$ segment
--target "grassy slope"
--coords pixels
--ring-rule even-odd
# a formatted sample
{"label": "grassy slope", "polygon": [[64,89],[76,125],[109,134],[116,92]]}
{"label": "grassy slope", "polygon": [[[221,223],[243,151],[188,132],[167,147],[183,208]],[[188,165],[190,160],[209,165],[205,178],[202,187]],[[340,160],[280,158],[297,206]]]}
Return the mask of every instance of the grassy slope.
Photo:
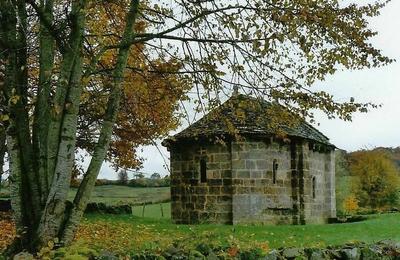
{"label": "grassy slope", "polygon": [[[101,226],[105,226],[109,229],[120,228],[126,235],[109,238],[113,241],[108,243],[106,238],[102,240],[96,240],[87,233],[77,242],[92,245],[99,248],[107,248],[118,251],[114,246],[130,251],[142,250],[148,248],[163,248],[175,242],[185,247],[193,247],[203,242],[215,245],[225,245],[236,244],[243,248],[267,244],[269,248],[276,248],[284,246],[295,246],[318,247],[330,245],[336,245],[351,242],[361,241],[369,243],[385,239],[391,239],[400,240],[400,214],[372,215],[368,220],[356,223],[296,226],[291,225],[281,226],[240,226],[218,225],[174,225],[167,219],[158,219],[142,218],[128,215],[112,216],[88,215],[84,222],[87,230],[99,230]],[[129,241],[123,238],[125,236],[129,237]],[[119,232],[114,229],[113,233]]]}
{"label": "grassy slope", "polygon": [[[114,185],[104,185],[102,186],[96,186],[93,192],[91,200],[93,202],[102,202],[108,204],[133,204],[147,202],[151,202],[162,201],[170,198],[170,187],[150,188],[145,188],[133,187]],[[69,197],[71,200],[78,189],[71,189],[69,193]]]}

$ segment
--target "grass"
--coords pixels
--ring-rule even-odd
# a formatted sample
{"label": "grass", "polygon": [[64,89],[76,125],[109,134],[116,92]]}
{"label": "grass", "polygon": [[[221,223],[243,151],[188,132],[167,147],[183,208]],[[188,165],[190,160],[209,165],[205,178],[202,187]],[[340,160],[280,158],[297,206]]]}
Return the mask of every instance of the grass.
{"label": "grass", "polygon": [[170,219],[171,217],[171,203],[158,203],[156,204],[150,204],[145,206],[143,211],[143,206],[136,206],[132,207],[133,211],[133,215],[138,217],[155,218],[163,218]]}
{"label": "grass", "polygon": [[[75,243],[91,245],[97,248],[107,248],[112,251],[133,252],[149,249],[155,250],[167,247],[174,243],[187,248],[192,248],[201,243],[205,243],[216,246],[223,246],[236,245],[242,248],[251,248],[255,246],[266,246],[270,248],[275,248],[291,246],[298,247],[324,247],[330,245],[338,245],[350,242],[361,242],[372,243],[380,240],[389,239],[400,240],[400,214],[390,214],[372,215],[368,220],[355,223],[296,226],[291,225],[271,226],[239,225],[235,226],[207,224],[197,225],[180,225],[172,224],[168,218],[145,218],[129,215],[102,215],[93,214],[87,215],[82,225],[85,231]],[[108,230],[104,232],[121,234],[118,236],[106,236],[102,239],[96,239],[92,233],[103,229]]]}
{"label": "grass", "polygon": [[[108,205],[125,204],[133,205],[146,202],[155,202],[168,200],[170,197],[170,187],[150,188],[145,188],[124,186],[114,185],[103,185],[101,186],[96,186],[93,191],[91,199],[91,202],[102,202],[108,204]],[[69,198],[72,200],[77,190],[76,188],[72,188],[69,193]]]}

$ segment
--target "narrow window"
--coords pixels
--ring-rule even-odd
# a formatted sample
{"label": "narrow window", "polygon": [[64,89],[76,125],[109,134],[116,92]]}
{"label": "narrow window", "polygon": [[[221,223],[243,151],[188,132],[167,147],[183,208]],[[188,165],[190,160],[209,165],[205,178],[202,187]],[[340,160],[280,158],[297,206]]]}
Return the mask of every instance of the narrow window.
{"label": "narrow window", "polygon": [[316,197],[316,180],[315,176],[313,177],[312,178],[312,195],[315,200]]}
{"label": "narrow window", "polygon": [[278,167],[278,164],[276,159],[274,159],[273,162],[273,183],[276,184],[276,180]]}
{"label": "narrow window", "polygon": [[207,168],[206,161],[203,157],[200,161],[200,181],[203,183],[207,181]]}

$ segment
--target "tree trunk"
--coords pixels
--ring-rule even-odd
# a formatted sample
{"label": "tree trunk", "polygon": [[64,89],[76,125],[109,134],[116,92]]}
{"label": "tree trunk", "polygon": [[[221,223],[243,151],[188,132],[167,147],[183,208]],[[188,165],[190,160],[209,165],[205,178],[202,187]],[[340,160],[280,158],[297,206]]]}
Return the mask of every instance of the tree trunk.
{"label": "tree trunk", "polygon": [[[6,132],[8,153],[10,157],[10,175],[12,206],[17,227],[17,232],[20,238],[18,242],[25,250],[36,251],[51,241],[59,238],[65,246],[71,242],[87,204],[102,164],[106,156],[119,109],[125,70],[132,40],[134,36],[134,26],[138,12],[139,0],[133,0],[126,18],[126,26],[122,37],[110,87],[111,90],[99,138],[97,142],[91,162],[74,200],[72,208],[66,209],[67,198],[76,148],[76,134],[81,92],[82,92],[83,40],[85,25],[86,0],[72,1],[71,11],[68,16],[70,27],[68,42],[61,48],[51,31],[53,6],[53,0],[40,0],[40,6],[36,6],[36,1],[26,1],[18,0],[14,2],[0,0],[1,24],[0,33],[5,32],[5,41],[8,47],[5,52],[6,68],[6,97],[8,101],[9,125]],[[30,3],[37,12],[41,21],[39,39],[39,81],[36,105],[33,115],[32,130],[30,125],[27,89],[28,80],[27,69],[27,40],[25,35],[27,23],[26,2]],[[51,84],[56,46],[61,50],[59,71],[55,84]]]}
{"label": "tree trunk", "polygon": [[73,205],[67,217],[64,229],[62,235],[62,242],[65,244],[69,244],[72,240],[90,197],[102,164],[106,156],[110,141],[113,129],[119,109],[121,96],[123,79],[128,57],[130,46],[128,43],[134,36],[134,25],[137,17],[139,2],[139,0],[133,0],[126,18],[126,24],[121,43],[121,47],[118,54],[116,66],[114,71],[112,88],[108,103],[105,117],[97,144],[87,171],[85,175],[74,199]]}
{"label": "tree trunk", "polygon": [[[50,108],[49,104],[51,99],[50,95],[52,83],[52,72],[54,64],[54,40],[46,26],[42,21],[40,25],[39,42],[39,62],[40,66],[39,71],[38,99],[35,107],[32,131],[33,146],[37,168],[41,193],[41,206],[44,207],[49,191],[50,185],[52,180],[48,177],[47,162],[47,141],[48,129],[50,121]],[[49,22],[53,22],[53,0],[51,0],[44,2],[43,0],[41,7],[44,11],[45,16]]]}
{"label": "tree trunk", "polygon": [[7,149],[6,146],[6,133],[4,128],[0,125],[0,190],[1,192],[2,175],[4,174],[3,170],[4,164],[5,154]]}
{"label": "tree trunk", "polygon": [[[64,71],[65,75],[69,75],[69,80],[68,85],[62,87],[60,92],[56,96],[56,106],[63,106],[61,115],[56,115],[52,125],[54,128],[50,129],[51,135],[48,142],[57,144],[51,147],[56,149],[52,151],[57,151],[55,159],[51,158],[48,171],[53,172],[51,185],[48,197],[38,230],[38,243],[39,247],[47,245],[48,241],[58,238],[64,220],[66,203],[68,196],[69,187],[74,160],[75,147],[76,143],[77,122],[80,100],[82,89],[81,79],[82,75],[82,55],[81,55],[85,22],[85,7],[86,1],[74,3],[72,9],[75,18],[73,27],[75,30],[71,35],[71,40],[73,47],[66,56],[68,58],[68,62],[73,61],[73,65],[71,71]],[[57,129],[60,131],[53,131]]]}

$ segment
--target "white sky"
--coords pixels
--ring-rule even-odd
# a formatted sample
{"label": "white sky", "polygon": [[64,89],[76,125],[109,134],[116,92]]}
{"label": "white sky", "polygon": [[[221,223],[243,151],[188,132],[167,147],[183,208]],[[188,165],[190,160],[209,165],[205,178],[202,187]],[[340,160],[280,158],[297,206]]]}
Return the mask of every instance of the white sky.
{"label": "white sky", "polygon": [[[315,85],[319,89],[324,89],[335,95],[338,100],[349,100],[350,97],[354,97],[356,101],[371,102],[384,106],[366,114],[355,114],[352,122],[344,122],[340,120],[328,120],[323,114],[318,113],[317,120],[320,124],[317,128],[331,139],[332,143],[338,147],[349,151],[380,146],[389,147],[395,147],[400,146],[400,29],[400,21],[398,17],[400,13],[400,0],[393,0],[390,4],[382,10],[382,15],[371,20],[371,26],[380,33],[373,39],[373,44],[383,50],[384,54],[397,60],[394,64],[382,68],[358,71],[341,71],[330,77],[326,81]],[[146,160],[142,172],[149,173],[158,172],[164,175],[169,174],[164,165],[164,159],[156,148],[151,147],[143,147],[143,156]],[[100,178],[115,179],[117,175],[105,163],[100,174]],[[164,157],[168,157],[168,151],[160,146]]]}

